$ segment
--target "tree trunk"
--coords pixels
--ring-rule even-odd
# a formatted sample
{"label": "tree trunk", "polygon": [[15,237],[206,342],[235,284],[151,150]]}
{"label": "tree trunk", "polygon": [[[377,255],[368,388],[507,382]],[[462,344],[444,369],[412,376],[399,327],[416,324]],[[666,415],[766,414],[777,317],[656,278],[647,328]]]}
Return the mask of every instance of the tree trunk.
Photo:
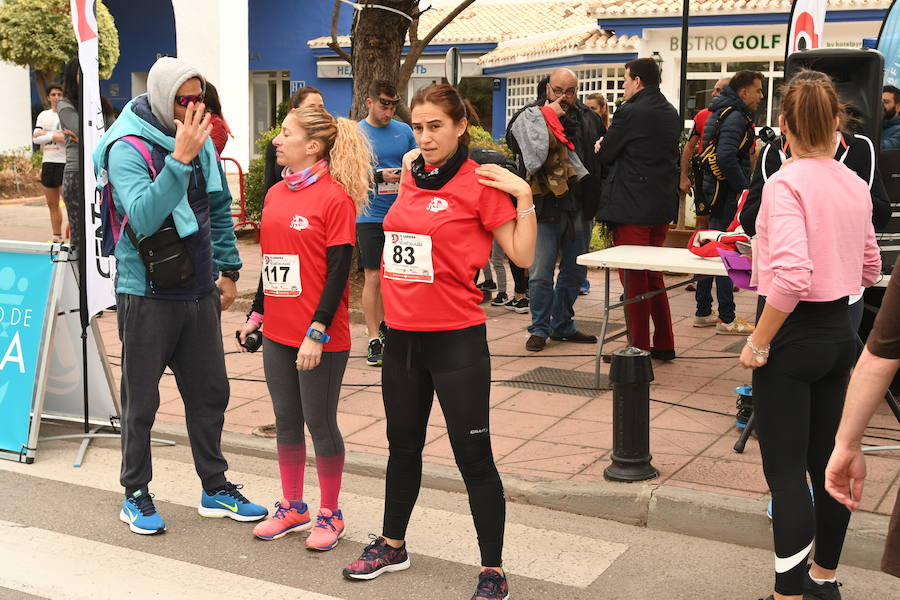
{"label": "tree trunk", "polygon": [[[392,12],[369,7],[356,12],[353,22],[351,38],[351,47],[353,82],[353,102],[351,108],[351,118],[358,121],[367,115],[366,101],[368,87],[374,79],[384,79],[399,84],[400,58],[410,21],[402,16]],[[379,0],[379,4],[399,10],[410,15],[418,4],[418,0]],[[397,90],[405,102],[407,89],[405,85]]]}
{"label": "tree trunk", "polygon": [[40,99],[44,109],[50,108],[47,98],[47,83],[43,71],[39,69],[34,69],[34,75],[35,83],[38,93]]}

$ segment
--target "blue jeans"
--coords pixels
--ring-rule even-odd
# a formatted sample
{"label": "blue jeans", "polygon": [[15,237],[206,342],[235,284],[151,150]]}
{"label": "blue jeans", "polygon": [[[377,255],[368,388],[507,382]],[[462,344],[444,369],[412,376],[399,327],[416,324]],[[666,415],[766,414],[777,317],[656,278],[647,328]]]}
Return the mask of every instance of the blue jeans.
{"label": "blue jeans", "polygon": [[[534,262],[530,269],[529,290],[532,324],[527,328],[530,334],[546,338],[550,335],[564,337],[574,334],[576,329],[573,319],[575,302],[580,287],[586,276],[587,268],[576,263],[577,256],[586,252],[588,244],[583,217],[579,211],[574,218],[574,240],[569,240],[566,233],[568,225],[566,217],[562,216],[559,223],[538,223],[538,228]],[[554,286],[554,276],[558,257],[559,261],[559,272]]]}
{"label": "blue jeans", "polygon": [[[735,307],[732,280],[727,276],[717,276],[715,278],[719,320],[725,323],[732,323],[735,318]],[[712,315],[712,290],[713,278],[706,277],[697,282],[695,295],[696,301],[696,311],[695,315],[699,317]],[[725,231],[733,219],[736,212],[736,198],[725,205],[720,216],[710,216],[709,229],[714,230]]]}

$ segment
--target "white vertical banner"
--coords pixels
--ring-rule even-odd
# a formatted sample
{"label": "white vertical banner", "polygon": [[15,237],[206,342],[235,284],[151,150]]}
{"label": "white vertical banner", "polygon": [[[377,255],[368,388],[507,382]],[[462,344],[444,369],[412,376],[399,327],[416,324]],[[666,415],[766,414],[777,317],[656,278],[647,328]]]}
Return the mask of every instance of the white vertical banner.
{"label": "white vertical banner", "polygon": [[827,0],[795,0],[792,6],[788,29],[788,33],[785,57],[796,52],[824,47],[823,38],[825,19],[827,8]]}
{"label": "white vertical banner", "polygon": [[81,121],[80,141],[83,147],[83,161],[84,205],[81,210],[86,233],[85,248],[85,263],[88,318],[115,304],[114,279],[116,258],[104,256],[101,251],[102,236],[100,213],[100,193],[97,188],[92,155],[105,131],[99,82],[98,35],[95,0],[70,0],[72,22],[78,44],[80,65],[82,72],[82,85],[83,104],[80,117]]}

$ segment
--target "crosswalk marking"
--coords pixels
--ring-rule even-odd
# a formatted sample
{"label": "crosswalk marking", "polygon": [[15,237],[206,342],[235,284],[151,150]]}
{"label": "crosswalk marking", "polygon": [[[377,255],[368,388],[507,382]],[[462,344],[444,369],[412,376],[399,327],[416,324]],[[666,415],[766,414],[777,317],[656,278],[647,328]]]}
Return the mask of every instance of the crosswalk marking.
{"label": "crosswalk marking", "polygon": [[6,521],[0,521],[0,547],[14,550],[14,557],[0,561],[0,585],[18,591],[54,599],[81,600],[119,599],[133,597],[152,599],[190,598],[194,600],[221,600],[224,590],[253,590],[253,599],[341,600],[335,597],[231,573],[130,549]]}
{"label": "crosswalk marking", "polygon": [[[587,588],[627,549],[627,545],[594,538],[569,534],[508,522],[505,529],[504,567],[509,573],[580,588]],[[480,561],[474,529],[465,496],[460,495],[460,513],[420,506],[414,510],[406,541],[411,553],[464,564],[478,565]],[[0,460],[0,469],[116,493],[122,493],[118,480],[120,451],[94,447],[82,468],[71,468],[71,445],[43,447],[37,459],[31,466]],[[154,479],[151,490],[159,500],[194,508],[199,502],[199,484],[193,465],[160,457],[165,451],[157,450],[154,459]],[[348,520],[347,539],[368,544],[368,532],[381,530],[383,499],[343,492],[341,496],[342,509]],[[281,496],[279,479],[247,473],[228,471],[229,479],[245,485],[244,492],[254,501],[269,504]],[[318,488],[307,485],[306,499],[313,512],[318,505]],[[178,522],[166,521],[169,528],[178,527]],[[278,472],[272,460],[272,473]]]}

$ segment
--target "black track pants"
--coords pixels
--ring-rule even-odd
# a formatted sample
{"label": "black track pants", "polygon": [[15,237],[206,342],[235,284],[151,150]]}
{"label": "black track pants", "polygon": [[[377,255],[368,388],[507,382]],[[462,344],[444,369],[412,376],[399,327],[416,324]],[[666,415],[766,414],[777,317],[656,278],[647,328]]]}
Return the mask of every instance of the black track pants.
{"label": "black track pants", "polygon": [[390,453],[386,476],[384,536],[394,539],[405,539],[407,525],[419,492],[422,473],[422,454],[433,396],[437,394],[445,419],[454,454],[468,491],[469,502],[478,538],[483,566],[501,567],[505,514],[505,500],[501,481],[493,460],[489,428],[490,361],[484,324],[460,330],[431,332],[408,332],[390,328],[387,334],[383,367],[383,396],[387,420],[387,432]]}
{"label": "black track pants", "polygon": [[[786,595],[801,595],[810,547],[815,540],[815,562],[827,570],[837,568],[850,516],[849,512],[824,490],[824,471],[833,448],[851,370],[856,354],[846,298],[832,302],[800,302],[773,340],[768,364],[753,372],[753,399],[764,471],[772,495],[774,544],[776,559],[776,592]],[[814,503],[807,485],[807,472],[813,487]]]}

